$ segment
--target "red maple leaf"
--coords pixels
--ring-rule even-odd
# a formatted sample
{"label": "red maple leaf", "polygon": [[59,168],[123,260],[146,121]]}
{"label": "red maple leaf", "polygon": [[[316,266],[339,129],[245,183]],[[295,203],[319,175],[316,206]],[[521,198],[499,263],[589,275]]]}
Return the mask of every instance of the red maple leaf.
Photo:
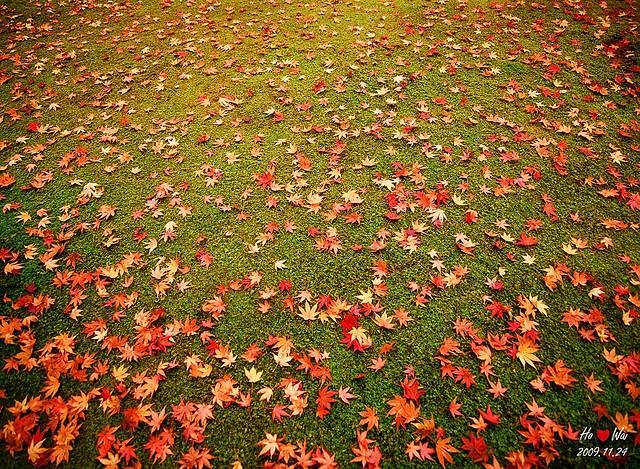
{"label": "red maple leaf", "polygon": [[317,404],[316,416],[322,419],[330,412],[332,405],[336,400],[334,397],[337,393],[328,389],[328,387],[324,387],[320,388],[316,402]]}
{"label": "red maple leaf", "polygon": [[401,384],[403,389],[403,396],[408,399],[418,402],[421,396],[425,394],[425,390],[421,388],[420,384],[417,379],[410,379],[406,376]]}
{"label": "red maple leaf", "polygon": [[476,436],[473,432],[469,432],[468,438],[462,437],[462,443],[463,441],[462,449],[464,449],[472,460],[472,461],[477,463],[482,462],[487,462],[489,459],[489,449],[485,441],[482,436]]}

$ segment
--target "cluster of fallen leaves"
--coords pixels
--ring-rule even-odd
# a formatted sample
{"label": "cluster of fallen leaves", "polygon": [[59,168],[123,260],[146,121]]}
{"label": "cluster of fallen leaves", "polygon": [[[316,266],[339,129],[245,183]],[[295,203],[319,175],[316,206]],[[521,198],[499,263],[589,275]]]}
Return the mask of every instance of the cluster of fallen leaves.
{"label": "cluster of fallen leaves", "polygon": [[[129,1],[34,5],[22,11],[1,5],[0,86],[0,263],[2,370],[0,378],[0,438],[4,452],[38,467],[58,464],[136,467],[163,462],[200,469],[219,465],[332,468],[352,463],[367,468],[429,462],[444,466],[474,463],[489,468],[572,464],[571,446],[590,422],[570,421],[570,412],[540,404],[580,390],[591,421],[629,433],[628,446],[640,446],[640,352],[637,347],[640,300],[639,188],[640,124],[637,6],[630,2],[508,2],[469,6],[464,2],[327,2],[309,6],[271,0],[250,8],[213,2],[164,2],[151,12]],[[274,315],[287,327],[302,326],[331,340],[298,340],[288,331],[262,330],[251,343],[218,331],[237,312],[239,298],[255,306],[242,312],[243,323],[262,324],[259,318]],[[265,436],[250,443],[253,458],[242,461],[233,448],[217,447],[211,428],[238,429],[225,421],[237,411]],[[352,440],[330,448],[334,440],[286,435],[286,424],[310,419],[321,432],[347,426]],[[427,356],[409,356],[413,342],[433,339],[410,335],[417,325],[434,317],[441,333]],[[338,289],[311,287],[332,276],[326,260],[363,274]],[[359,385],[370,378],[392,385],[394,391],[375,399]],[[165,396],[170,389],[193,386],[206,391],[177,401]],[[229,271],[229,256],[239,244],[244,269]],[[505,444],[492,438],[504,427],[518,438]],[[88,437],[94,458],[75,460]],[[358,365],[348,370],[334,356],[345,353]],[[429,394],[443,386],[454,390],[454,399]],[[558,351],[558,340],[573,344],[569,359]],[[282,244],[292,247],[290,258],[273,257]],[[592,355],[583,367],[577,344]],[[477,310],[470,314],[459,306],[470,300]],[[88,430],[98,421],[108,421],[95,433]]]}

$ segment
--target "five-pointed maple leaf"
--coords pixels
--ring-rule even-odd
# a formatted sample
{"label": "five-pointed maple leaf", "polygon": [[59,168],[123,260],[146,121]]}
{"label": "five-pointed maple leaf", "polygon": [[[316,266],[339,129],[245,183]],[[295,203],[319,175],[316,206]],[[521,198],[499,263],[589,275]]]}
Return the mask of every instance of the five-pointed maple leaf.
{"label": "five-pointed maple leaf", "polygon": [[447,463],[453,463],[453,458],[450,453],[457,453],[460,451],[450,444],[451,438],[441,438],[436,441],[435,451],[438,461],[442,467],[446,467]]}
{"label": "five-pointed maple leaf", "polygon": [[521,338],[517,346],[516,357],[522,362],[523,368],[527,363],[535,368],[535,362],[540,362],[541,360],[534,354],[540,349],[533,341],[529,340],[531,339]]}
{"label": "five-pointed maple leaf", "polygon": [[462,438],[463,445],[460,447],[467,452],[472,461],[477,463],[482,462],[487,462],[490,456],[489,449],[484,439],[480,436],[478,436],[472,432],[470,432],[467,438],[463,437]]}
{"label": "five-pointed maple leaf", "polygon": [[455,417],[463,415],[460,411],[460,409],[462,406],[462,404],[457,402],[457,397],[453,397],[455,398],[450,402],[449,407],[449,411],[452,417],[456,418]]}
{"label": "five-pointed maple leaf", "polygon": [[358,414],[363,418],[359,422],[359,426],[366,425],[367,427],[367,432],[374,428],[379,429],[379,419],[377,413],[375,409],[368,406]]}
{"label": "five-pointed maple leaf", "polygon": [[316,401],[317,405],[316,416],[322,419],[330,412],[332,405],[336,400],[334,397],[337,393],[334,391],[328,389],[328,387],[321,387],[318,393],[318,397]]}

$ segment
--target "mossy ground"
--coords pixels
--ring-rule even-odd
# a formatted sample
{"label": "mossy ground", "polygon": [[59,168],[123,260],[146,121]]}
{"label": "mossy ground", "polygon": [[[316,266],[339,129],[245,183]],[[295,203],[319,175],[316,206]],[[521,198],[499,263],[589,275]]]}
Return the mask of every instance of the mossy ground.
{"label": "mossy ground", "polygon": [[[556,421],[578,428],[598,425],[592,406],[599,401],[615,412],[632,413],[637,406],[609,370],[601,352],[614,346],[620,355],[637,352],[640,335],[636,322],[626,327],[611,299],[615,285],[630,286],[629,267],[620,256],[640,260],[640,244],[636,230],[611,231],[600,224],[609,217],[637,224],[639,213],[619,199],[602,197],[584,178],[604,178],[611,187],[616,181],[606,170],[611,165],[622,173],[618,181],[638,175],[637,138],[620,138],[618,129],[637,120],[638,101],[611,85],[614,77],[638,64],[637,54],[615,71],[598,46],[626,37],[638,44],[632,18],[617,18],[604,28],[606,12],[593,1],[578,8],[544,1],[541,9],[511,2],[501,9],[484,2],[382,2],[369,0],[317,3],[243,1],[227,2],[81,2],[40,5],[5,1],[0,40],[4,54],[20,54],[20,64],[5,56],[0,66],[11,78],[0,86],[1,110],[0,140],[9,142],[0,154],[7,161],[26,146],[54,139],[29,173],[30,154],[9,169],[17,183],[1,191],[6,203],[19,202],[23,211],[49,210],[52,232],[60,231],[60,209],[75,205],[80,188],[69,181],[97,182],[105,195],[81,208],[80,221],[93,223],[101,203],[118,207],[115,217],[69,240],[65,251],[82,255],[78,270],[92,271],[141,250],[147,263],[128,290],[140,292],[134,310],[164,307],[169,319],[202,318],[201,303],[215,295],[216,287],[257,270],[264,274],[261,285],[274,286],[287,277],[295,290],[355,300],[355,296],[371,287],[371,265],[379,258],[389,263],[388,294],[382,300],[385,310],[409,309],[415,321],[392,332],[369,326],[375,347],[361,354],[345,348],[337,324],[304,321],[276,305],[267,314],[257,311],[257,292],[232,292],[225,296],[227,310],[213,333],[239,355],[253,342],[263,343],[269,335],[290,337],[298,350],[317,348],[328,352],[333,387],[348,386],[357,397],[350,405],[336,405],[324,420],[317,419],[311,407],[300,417],[273,422],[270,404],[255,401],[248,410],[236,406],[216,410],[205,441],[222,467],[240,459],[248,468],[258,464],[258,442],[269,432],[328,448],[342,464],[350,462],[361,410],[370,405],[382,418],[375,438],[389,467],[411,466],[404,449],[412,439],[410,432],[395,429],[386,402],[399,392],[405,366],[412,365],[426,392],[420,401],[423,416],[432,416],[457,443],[468,433],[469,418],[451,418],[447,408],[456,396],[466,417],[490,405],[503,421],[484,435],[499,460],[523,445],[517,422],[533,397]],[[494,401],[483,378],[471,390],[442,378],[434,356],[457,318],[468,318],[483,334],[504,332],[504,324],[488,314],[481,299],[486,294],[516,308],[518,295],[537,295],[549,306],[549,314],[538,318],[543,366],[562,359],[579,380],[574,388],[535,392],[529,383],[541,372],[496,352],[494,370],[509,393]],[[396,162],[421,164],[429,189],[444,180],[455,194],[460,183],[469,183],[468,206],[447,205],[445,225],[436,229],[421,208],[394,223],[386,219],[385,192],[371,182],[377,172],[389,177]],[[111,317],[93,288],[87,290],[81,321],[74,322],[63,311],[69,297],[51,284],[54,275],[36,260],[26,261],[21,275],[0,277],[2,294],[15,300],[30,282],[57,299],[55,305],[34,324],[39,347],[63,331],[78,337],[77,351],[97,351],[96,344],[82,334],[82,322]],[[318,214],[289,204],[283,195],[276,209],[264,206],[270,191],[257,187],[252,178],[274,161],[279,183],[292,182],[293,156],[285,151],[292,143],[314,161],[305,186],[295,190],[305,196],[321,187],[331,168],[322,147],[331,148],[339,138],[344,141],[342,183],[329,185]],[[180,362],[152,399],[156,410],[184,400],[210,403],[213,380],[229,372],[248,390],[241,361],[229,370],[216,365],[210,378],[192,379],[181,364],[188,354],[208,355],[197,335],[182,338],[163,355],[128,364],[131,373],[154,368],[160,360]],[[419,101],[424,101],[435,116],[451,115],[451,123],[418,121],[418,132],[430,135],[430,143],[452,148],[457,137],[477,155],[484,144],[497,154],[501,145],[520,153],[522,160],[507,164],[498,159],[459,161],[460,148],[454,146],[452,162],[426,157],[418,144],[392,138],[402,118],[416,118]],[[568,141],[568,175],[562,176],[527,143],[490,141],[490,134],[513,136],[510,130],[481,118],[481,112],[513,121],[533,137]],[[460,286],[442,291],[423,308],[415,305],[409,282],[427,283],[432,274],[430,251],[435,249],[448,269],[462,263],[471,271]],[[541,103],[547,119],[572,125],[567,113],[575,107],[582,118],[596,107],[606,132],[589,142],[578,135],[579,127],[561,135],[532,122],[525,104]],[[118,425],[120,416],[108,417],[92,403],[67,467],[96,466],[96,434],[106,425]],[[600,307],[616,343],[587,342],[560,320],[565,310]],[[597,303],[582,289],[564,285],[553,291],[545,287],[543,269],[560,261],[600,282],[610,298]],[[392,243],[382,252],[350,251],[353,244],[370,245],[381,227],[394,231],[409,227],[413,220],[430,225],[418,249],[412,254]],[[177,187],[186,180],[190,188],[178,192],[192,214],[183,218],[166,205],[163,217],[131,218],[161,182]],[[508,245],[517,262],[510,262],[485,234],[500,218],[509,221],[507,232],[517,238],[529,218],[544,220],[535,248]],[[524,58],[549,49],[554,34],[559,46],[553,61],[582,61],[593,82],[607,83],[612,94],[602,97],[586,89],[582,76],[565,65],[550,81],[543,66],[524,63]],[[181,277],[193,284],[184,294],[174,289],[158,299],[149,274],[158,256],[180,259],[192,269]],[[525,166],[538,165],[543,176],[534,186],[500,197],[480,192],[485,164],[497,176],[517,178]],[[37,369],[30,372],[1,372],[0,383],[6,394],[3,416],[12,402],[39,394],[45,376]],[[364,188],[361,225],[327,221],[322,214],[350,188]],[[21,251],[34,241],[12,210],[0,215],[0,247]],[[137,227],[157,238],[169,220],[177,222],[177,238],[147,255],[131,235]],[[335,256],[316,249],[307,229],[337,227],[344,249]],[[81,143],[97,161],[66,175],[58,168],[58,160]],[[255,256],[246,251],[268,222],[296,224],[293,234],[281,231]],[[568,90],[561,98],[529,95],[512,103],[502,99],[513,80],[524,90]],[[274,386],[292,371],[276,366],[267,355],[256,364],[265,373],[261,385]],[[610,236],[614,246],[606,250],[582,249],[570,256],[560,249],[574,237],[593,243]],[[396,113],[380,139],[362,132],[377,122],[373,109]],[[396,342],[381,372],[366,372],[379,344]],[[172,136],[179,140],[176,158],[165,159],[151,150],[154,142]],[[204,162],[224,171],[222,179],[211,188],[196,174]],[[55,178],[41,190],[20,190],[42,169],[51,169]],[[13,122],[6,111],[26,105],[30,98],[40,104],[35,114]],[[219,109],[219,96],[235,96],[244,101],[224,116],[206,115]],[[478,245],[472,257],[455,249],[455,234],[465,233]],[[110,334],[134,334],[132,310],[120,322],[110,324]],[[551,196],[560,219],[553,223],[542,211],[541,193]],[[26,125],[33,120],[72,132],[30,133]],[[63,379],[62,397],[97,386]],[[493,293],[484,282],[505,267],[504,290]],[[191,445],[178,438],[165,465],[172,466]],[[581,383],[591,372],[601,380],[604,392],[594,395]],[[392,78],[422,72],[399,95]],[[208,269],[197,264],[194,253],[204,247],[215,259]],[[560,446],[562,465],[575,462],[575,443]],[[291,130],[313,124],[332,127],[330,132],[303,134]],[[117,142],[99,141],[102,127],[119,127]],[[616,166],[609,158],[613,145],[627,155],[627,162]],[[225,212],[203,198],[221,196],[233,209]],[[388,95],[357,94],[360,81],[371,91],[388,86]],[[117,245],[103,246],[105,227],[122,239]],[[479,222],[470,226],[463,219],[468,207],[478,211]],[[477,372],[478,361],[471,354],[456,362]],[[150,434],[146,428],[131,435],[140,449]],[[596,24],[577,21],[570,15],[583,8]],[[337,76],[348,76],[346,93],[334,90]],[[591,160],[575,150],[586,145],[601,157]],[[26,457],[2,454],[11,465],[26,464]],[[310,101],[310,121],[293,106]],[[377,166],[352,169],[365,157],[375,158]],[[305,388],[315,399],[319,383],[305,379]],[[4,358],[16,354],[17,347],[4,344],[0,350]],[[79,143],[79,127],[98,137]],[[281,123],[265,113],[270,107],[285,115]],[[311,86],[324,79],[328,90],[315,94]],[[15,98],[17,82],[33,93]],[[349,121],[349,131],[341,135],[335,121]],[[134,155],[130,163],[117,162],[123,151]],[[483,77],[481,63],[500,71]],[[240,155],[240,161],[229,165],[227,151]],[[446,97],[450,109],[433,103],[437,97]],[[522,263],[523,254],[535,255],[535,264]],[[198,103],[201,95],[212,99],[208,109]],[[456,465],[472,464],[462,455],[455,455]],[[277,260],[285,260],[288,270],[274,270]],[[536,18],[542,19],[542,33],[532,29]],[[424,54],[432,44],[439,49],[437,56]],[[278,66],[282,61],[297,61],[298,67]],[[246,188],[254,189],[250,198],[239,197]],[[251,141],[259,133],[266,139],[259,145]],[[356,40],[371,41],[369,46],[354,46]],[[125,117],[140,130],[118,122]],[[458,59],[455,74],[446,68]],[[513,55],[518,45],[528,52]],[[1,314],[13,315],[8,304]],[[569,218],[579,212],[580,223]],[[260,156],[249,153],[259,146]]]}

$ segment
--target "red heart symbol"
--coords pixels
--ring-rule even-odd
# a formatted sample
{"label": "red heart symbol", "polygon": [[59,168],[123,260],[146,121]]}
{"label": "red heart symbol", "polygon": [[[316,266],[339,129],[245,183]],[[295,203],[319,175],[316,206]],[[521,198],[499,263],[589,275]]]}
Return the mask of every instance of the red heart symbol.
{"label": "red heart symbol", "polygon": [[601,429],[603,430],[597,430],[596,434],[597,434],[598,439],[602,442],[604,442],[609,438],[610,432],[610,431],[606,429]]}

